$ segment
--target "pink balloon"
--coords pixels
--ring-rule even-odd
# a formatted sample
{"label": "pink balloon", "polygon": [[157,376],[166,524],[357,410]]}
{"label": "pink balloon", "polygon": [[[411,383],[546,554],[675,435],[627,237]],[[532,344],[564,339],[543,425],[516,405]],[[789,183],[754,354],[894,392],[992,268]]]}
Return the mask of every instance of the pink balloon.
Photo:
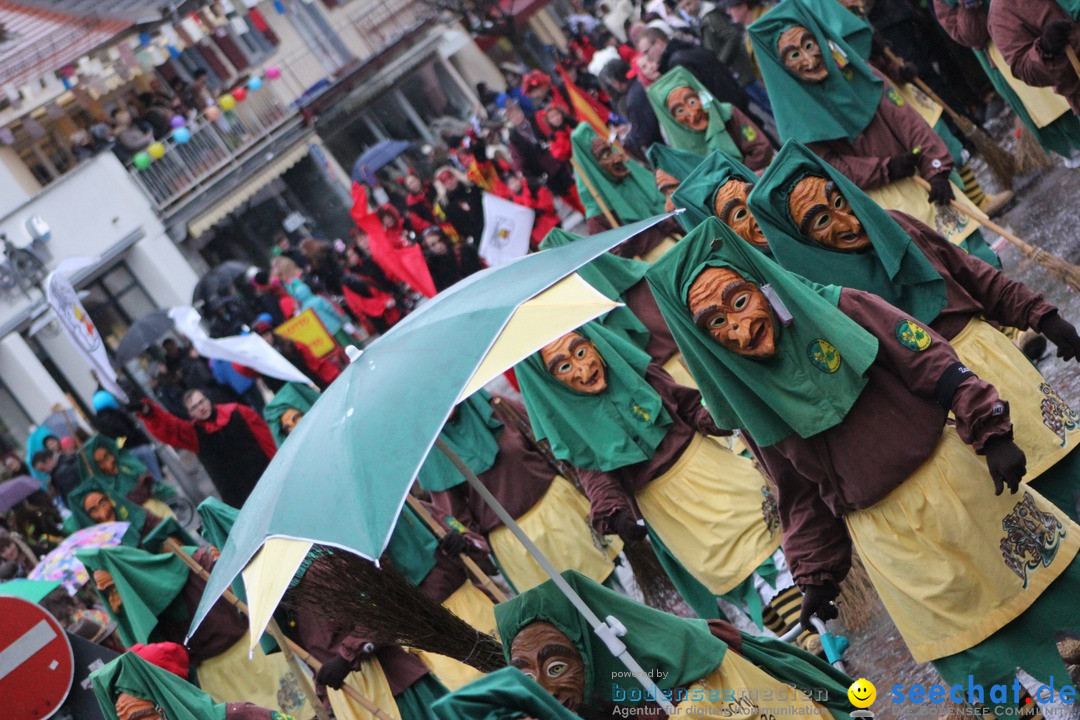
{"label": "pink balloon", "polygon": [[276,66],[270,66],[266,68],[265,73],[266,77],[273,80],[279,78],[281,74],[280,68]]}
{"label": "pink balloon", "polygon": [[215,121],[220,118],[221,114],[220,109],[216,106],[210,106],[206,108],[205,113],[206,118],[211,121]]}

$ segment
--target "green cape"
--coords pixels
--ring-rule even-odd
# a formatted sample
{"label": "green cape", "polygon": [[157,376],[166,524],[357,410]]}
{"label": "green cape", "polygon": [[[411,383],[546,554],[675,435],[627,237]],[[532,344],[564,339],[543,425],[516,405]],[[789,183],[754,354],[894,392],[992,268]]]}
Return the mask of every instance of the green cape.
{"label": "green cape", "polygon": [[[621,638],[631,654],[662,690],[687,685],[707,676],[721,664],[727,650],[727,644],[712,635],[705,620],[683,618],[647,607],[602,586],[569,569],[561,575],[598,617],[614,616],[628,629],[627,635]],[[505,654],[508,662],[513,641],[523,628],[534,621],[548,622],[563,632],[582,655],[585,671],[585,703],[597,696],[610,701],[616,688],[631,692],[640,699],[641,685],[633,678],[623,676],[627,670],[592,630],[584,618],[570,603],[552,581],[548,581],[495,607],[495,615]]]}
{"label": "green cape", "polygon": [[[877,112],[885,85],[856,51],[839,36],[832,32],[807,8],[796,2],[783,2],[747,28],[773,106],[774,116],[782,140],[794,139],[804,143],[840,139],[853,140],[861,134]],[[829,72],[828,77],[821,83],[804,83],[789,71],[780,59],[777,44],[780,35],[794,24],[805,27],[816,36]],[[846,59],[846,67],[841,71],[834,54]]]}
{"label": "green cape", "polygon": [[593,341],[606,366],[607,389],[595,395],[576,392],[551,375],[537,351],[514,368],[536,438],[549,440],[555,456],[577,467],[606,471],[648,460],[666,435],[672,423],[659,394],[645,381],[645,373],[650,361],[649,355],[619,334],[594,321],[579,328],[578,333]]}
{"label": "green cape", "polygon": [[795,0],[820,21],[822,27],[829,29],[832,33],[842,39],[864,59],[868,62],[872,51],[874,31],[868,21],[845,8],[838,0]]}
{"label": "green cape", "polygon": [[90,679],[94,693],[104,717],[108,720],[118,720],[115,708],[115,700],[123,692],[153,702],[164,710],[168,720],[226,720],[226,704],[216,702],[207,694],[192,684],[168,671],[155,666],[131,652],[127,652],[92,673]]}
{"label": "green cape", "polygon": [[[172,553],[155,554],[136,548],[119,546],[78,551],[76,555],[92,575],[95,570],[105,570],[111,574],[123,602],[120,614],[115,614],[110,608],[105,594],[98,591],[105,609],[116,622],[118,630],[125,645],[152,642],[153,633],[163,613],[182,611],[178,608],[170,608],[189,578],[189,569],[179,557]],[[186,548],[191,555],[195,548]]]}
{"label": "green cape", "polygon": [[136,532],[136,540],[141,534],[147,518],[147,511],[100,481],[95,476],[82,482],[68,493],[67,503],[74,519],[80,529],[88,528],[97,523],[86,513],[83,507],[83,501],[90,492],[100,492],[105,494],[114,502],[117,521],[128,522]]}
{"label": "green cape", "polygon": [[278,447],[282,445],[287,437],[280,426],[280,419],[288,409],[296,409],[307,414],[321,394],[318,390],[308,385],[296,382],[289,382],[284,385],[264,408],[263,415],[272,432],[273,436]]}
{"label": "green cape", "polygon": [[1075,20],[1080,18],[1080,0],[1057,0],[1058,5]]}
{"label": "green cape", "polygon": [[681,182],[701,161],[701,156],[697,154],[658,143],[654,143],[647,151],[647,157],[654,167],[660,169],[676,178]]}
{"label": "green cape", "polygon": [[223,548],[239,513],[237,509],[216,498],[209,497],[196,507],[201,523],[200,534],[209,544],[219,549]]}
{"label": "green cape", "polygon": [[[605,253],[590,263],[578,269],[577,273],[594,288],[610,299],[624,303],[623,294],[641,280],[650,263],[630,258],[626,258],[610,253]],[[618,330],[626,334],[630,340],[643,349],[647,347],[650,337],[649,331],[628,307],[617,307],[605,314],[600,321],[607,327]],[[581,237],[560,228],[553,228],[539,245],[541,250],[563,246],[581,239]]]}
{"label": "green cape", "polygon": [[[466,464],[478,477],[494,465],[499,449],[496,437],[502,431],[503,425],[495,416],[491,404],[492,396],[486,390],[480,390],[459,404],[456,409],[456,415],[446,422],[439,436]],[[439,449],[433,448],[420,469],[417,479],[421,486],[429,492],[444,491],[466,482],[465,478]]]}
{"label": "green cape", "polygon": [[[732,112],[730,104],[718,102],[696,78],[684,67],[678,66],[661,75],[647,90],[647,96],[671,146],[704,157],[715,151],[722,151],[733,157],[741,159],[742,155],[736,143],[728,132],[726,124],[731,118]],[[667,96],[678,87],[690,87],[698,94],[708,115],[708,125],[706,131],[695,131],[682,125],[672,117],[666,106]]]}
{"label": "green cape", "polygon": [[412,584],[418,586],[435,567],[438,542],[436,537],[421,518],[406,504],[402,509],[386,550],[394,565]]}
{"label": "green cape", "polygon": [[[784,269],[748,245],[715,218],[708,219],[649,270],[645,276],[713,418],[720,428],[745,429],[760,446],[772,445],[792,435],[808,437],[841,423],[867,382],[864,374],[876,357],[878,345],[876,338],[837,309],[841,287],[815,285]],[[744,358],[715,342],[696,326],[687,307],[688,290],[695,279],[708,267],[729,267],[760,286],[769,285],[793,316],[794,322],[786,327],[777,322],[776,356],[766,359]],[[831,363],[840,361],[830,372]]]}
{"label": "green cape", "polygon": [[676,206],[685,208],[685,213],[678,218],[688,232],[709,217],[715,217],[714,206],[714,198],[719,187],[733,178],[756,184],[759,179],[757,175],[740,162],[720,152],[714,152],[701,162],[682,182],[672,197]]}
{"label": "green cape", "polygon": [[[597,133],[589,123],[580,123],[571,134],[573,157],[604,202],[621,224],[626,224],[664,213],[665,198],[657,190],[653,174],[633,158],[627,158],[626,164],[630,171],[630,175],[618,183],[599,166],[592,154],[591,145]],[[586,217],[602,216],[603,212],[581,177],[576,180],[580,197],[586,210]]]}
{"label": "green cape", "polygon": [[[932,322],[947,304],[945,281],[919,248],[888,213],[841,173],[797,142],[789,141],[782,149],[750,196],[749,205],[769,241],[773,256],[784,268],[815,282],[850,287],[874,293],[926,325]],[[801,233],[789,210],[789,197],[794,184],[808,175],[823,177],[835,183],[840,193],[846,198],[872,241],[872,250],[858,253],[841,252],[822,247]]]}
{"label": "green cape", "polygon": [[571,713],[538,683],[526,676],[518,668],[506,667],[480,678],[437,700],[431,708],[436,718],[443,720],[508,720],[525,717],[542,718],[546,720],[578,720],[578,716]]}

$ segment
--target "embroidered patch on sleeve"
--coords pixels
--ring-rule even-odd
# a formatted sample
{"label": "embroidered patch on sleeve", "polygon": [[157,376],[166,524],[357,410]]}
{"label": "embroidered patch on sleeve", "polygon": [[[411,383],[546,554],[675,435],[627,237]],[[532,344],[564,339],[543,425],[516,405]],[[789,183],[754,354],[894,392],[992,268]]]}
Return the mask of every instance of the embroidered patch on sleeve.
{"label": "embroidered patch on sleeve", "polygon": [[912,320],[905,319],[899,322],[895,328],[895,332],[897,339],[902,345],[915,352],[922,352],[931,346],[932,342],[932,338],[927,331]]}

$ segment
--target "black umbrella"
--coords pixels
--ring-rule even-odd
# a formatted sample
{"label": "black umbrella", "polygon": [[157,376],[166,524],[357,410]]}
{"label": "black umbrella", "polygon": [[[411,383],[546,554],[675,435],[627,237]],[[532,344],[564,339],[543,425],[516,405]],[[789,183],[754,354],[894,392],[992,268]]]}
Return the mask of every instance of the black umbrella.
{"label": "black umbrella", "polygon": [[204,305],[210,305],[216,299],[234,294],[235,288],[234,282],[238,278],[244,276],[251,266],[238,261],[230,260],[215,267],[200,279],[193,292],[193,305],[198,308]]}
{"label": "black umbrella", "polygon": [[174,324],[168,313],[168,309],[155,311],[143,316],[130,327],[124,336],[116,352],[116,357],[118,362],[125,365],[158,341],[163,336],[174,329]]}

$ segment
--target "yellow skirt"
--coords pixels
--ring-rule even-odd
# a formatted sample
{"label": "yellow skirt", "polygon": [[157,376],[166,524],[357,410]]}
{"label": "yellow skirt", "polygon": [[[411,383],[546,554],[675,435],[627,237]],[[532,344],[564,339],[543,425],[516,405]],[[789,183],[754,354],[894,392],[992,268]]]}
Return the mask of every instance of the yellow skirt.
{"label": "yellow skirt", "polygon": [[[385,675],[377,659],[371,658],[361,662],[360,669],[351,673],[344,682],[381,709],[393,720],[403,720]],[[342,691],[325,688],[336,720],[375,720],[375,715],[369,712]],[[309,713],[303,717],[311,717]]]}
{"label": "yellow skirt", "polygon": [[992,41],[985,49],[993,66],[1001,72],[1006,82],[1019,98],[1037,127],[1043,128],[1053,123],[1063,115],[1072,111],[1067,101],[1049,87],[1033,87],[1016,78],[1000,51]]}
{"label": "yellow skirt", "polygon": [[1010,414],[1014,427],[1014,440],[1027,456],[1027,480],[1034,480],[1074,449],[1080,418],[1064,401],[1016,346],[989,324],[976,317],[951,342],[961,361],[982,379],[994,385],[1002,399],[1008,401]]}
{"label": "yellow skirt", "polygon": [[1017,494],[996,496],[984,461],[962,442],[952,427],[947,427],[933,455],[900,486],[874,506],[845,515],[848,531],[874,586],[917,662],[927,662],[972,648],[1024,612],[1072,561],[1080,545],[1080,528],[1036,492],[1025,486]]}
{"label": "yellow skirt", "polygon": [[692,376],[682,361],[682,353],[677,353],[668,360],[662,367],[678,384],[696,389],[698,387]]}
{"label": "yellow skirt", "polygon": [[[590,506],[588,500],[565,478],[556,476],[546,494],[516,522],[559,572],[572,569],[601,584],[613,571],[613,560],[622,549],[622,540],[611,537],[605,551],[595,548],[589,523]],[[488,534],[489,542],[502,570],[520,594],[548,580],[548,576],[507,527],[501,526]]]}
{"label": "yellow skirt", "polygon": [[[499,635],[497,630],[494,613],[494,604],[491,599],[468,581],[442,602],[443,606],[473,627],[498,639]],[[439,681],[452,691],[483,676],[479,670],[449,657],[424,651],[414,651],[426,664]]]}
{"label": "yellow skirt", "polygon": [[175,514],[167,504],[160,500],[155,498],[151,498],[141,505],[143,508],[164,519],[169,518],[175,519]]}
{"label": "yellow skirt", "polygon": [[661,258],[667,252],[674,247],[676,243],[676,239],[668,236],[663,241],[643,255],[639,256],[639,259],[652,263]]}
{"label": "yellow skirt", "polygon": [[918,113],[931,128],[935,126],[943,113],[943,108],[913,83],[895,86],[908,105]]}
{"label": "yellow skirt", "polygon": [[776,506],[770,500],[764,479],[749,459],[732,453],[713,440],[696,435],[673,467],[636,494],[635,499],[645,521],[682,565],[715,595],[722,595],[743,582],[757,567],[774,553],[780,544],[779,517],[766,509]]}
{"label": "yellow skirt", "polygon": [[[959,244],[979,229],[979,225],[974,219],[970,218],[951,207],[941,208],[929,201],[928,192],[918,185],[913,178],[907,178],[866,192],[878,205],[887,210],[895,210],[907,213],[931,227],[954,244]],[[956,200],[981,217],[986,217],[966,196],[954,183],[953,188]]]}
{"label": "yellow skirt", "polygon": [[292,671],[281,652],[267,656],[257,644],[250,660],[248,654],[248,639],[246,635],[224,652],[201,663],[197,669],[199,686],[217,702],[249,702],[299,718],[311,717],[314,713],[311,703],[318,702],[317,698],[308,698],[304,689],[307,684],[302,684]]}
{"label": "yellow skirt", "polygon": [[729,649],[720,665],[707,676],[689,685],[686,691],[686,699],[676,705],[679,717],[702,717],[784,718],[789,717],[828,719],[832,717],[828,710],[814,702],[804,693],[774,678],[748,660]]}

